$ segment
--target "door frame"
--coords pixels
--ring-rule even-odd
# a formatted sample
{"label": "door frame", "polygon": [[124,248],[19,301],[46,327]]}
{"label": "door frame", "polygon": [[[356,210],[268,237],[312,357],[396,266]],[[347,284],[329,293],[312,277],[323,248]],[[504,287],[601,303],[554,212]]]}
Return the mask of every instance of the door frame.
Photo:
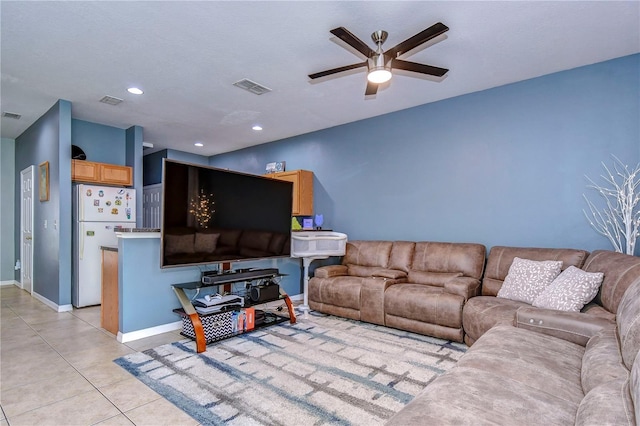
{"label": "door frame", "polygon": [[[34,182],[35,176],[35,166],[31,165],[21,171],[20,176],[20,257],[21,261],[20,278],[20,287],[33,295],[33,287],[34,255],[33,257],[34,249],[34,212],[35,200],[34,196],[35,190]],[[31,247],[29,255],[30,263],[30,268],[29,275],[31,278],[31,283],[29,288],[25,290],[23,279],[23,269],[25,265],[24,261],[25,257],[25,253],[23,240],[25,231],[25,220],[23,212],[23,206],[25,205],[24,192],[24,176],[30,174],[31,181],[31,221],[30,225],[31,233]]]}

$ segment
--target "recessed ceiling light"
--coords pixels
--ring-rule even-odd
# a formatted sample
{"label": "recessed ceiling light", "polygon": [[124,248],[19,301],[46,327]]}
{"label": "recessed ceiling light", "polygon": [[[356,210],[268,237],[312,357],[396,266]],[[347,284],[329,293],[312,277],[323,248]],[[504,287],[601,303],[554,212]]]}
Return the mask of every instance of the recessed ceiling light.
{"label": "recessed ceiling light", "polygon": [[256,131],[260,131],[264,129],[259,125],[255,125],[251,128]]}
{"label": "recessed ceiling light", "polygon": [[136,87],[131,87],[127,89],[128,92],[132,94],[139,95],[143,94],[144,92],[140,89]]}
{"label": "recessed ceiling light", "polygon": [[196,142],[194,145],[198,147],[203,147],[204,145],[204,144],[200,142]]}

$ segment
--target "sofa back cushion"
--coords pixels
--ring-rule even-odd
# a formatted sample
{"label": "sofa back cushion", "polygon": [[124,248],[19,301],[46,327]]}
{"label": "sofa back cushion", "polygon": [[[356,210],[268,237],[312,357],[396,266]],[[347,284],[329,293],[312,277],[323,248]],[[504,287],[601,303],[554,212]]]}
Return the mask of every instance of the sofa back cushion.
{"label": "sofa back cushion", "polygon": [[[616,317],[617,326],[621,349],[622,358],[629,371],[631,369],[640,348],[640,274],[633,284],[626,291],[620,303]],[[640,263],[640,258],[635,256],[635,262]]]}
{"label": "sofa back cushion", "polygon": [[616,314],[621,300],[627,289],[635,282],[640,281],[640,258],[635,256],[631,256],[611,251],[597,250],[592,253],[587,259],[583,269],[588,272],[604,272],[604,277],[600,290],[594,301],[602,306],[612,313]]}
{"label": "sofa back cushion", "polygon": [[411,271],[415,271],[435,273],[461,273],[465,276],[480,279],[482,275],[485,261],[486,249],[484,245],[472,243],[455,243],[433,242],[417,242],[415,245],[411,267]]}
{"label": "sofa back cushion", "polygon": [[346,244],[346,251],[342,263],[346,265],[355,265],[368,267],[387,268],[389,263],[389,259],[393,243],[392,241],[351,241]]}
{"label": "sofa back cushion", "polygon": [[406,273],[411,269],[411,264],[416,243],[407,241],[395,241],[392,246],[388,268],[391,269],[403,271]]}
{"label": "sofa back cushion", "polygon": [[581,269],[589,253],[585,250],[571,249],[539,248],[510,247],[502,246],[493,246],[490,251],[486,267],[482,284],[482,295],[492,296],[496,296],[501,287],[504,280],[515,257],[536,261],[553,260],[563,262],[562,270],[573,265]]}

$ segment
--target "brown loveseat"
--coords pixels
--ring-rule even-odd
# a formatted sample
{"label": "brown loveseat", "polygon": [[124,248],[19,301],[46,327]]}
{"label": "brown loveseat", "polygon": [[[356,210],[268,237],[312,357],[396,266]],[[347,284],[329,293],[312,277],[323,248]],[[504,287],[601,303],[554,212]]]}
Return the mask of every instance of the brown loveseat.
{"label": "brown loveseat", "polygon": [[[608,251],[595,251],[584,262],[584,270],[604,273],[604,280],[594,304],[580,312],[566,312],[535,308],[523,305],[510,310],[510,315],[499,309],[492,309],[488,300],[482,302],[483,311],[471,306],[472,298],[467,304],[479,316],[488,315],[498,319],[495,325],[483,333],[453,368],[438,378],[410,403],[388,421],[388,425],[431,424],[482,425],[486,424],[505,425],[635,425],[640,416],[640,359],[637,355],[640,348],[640,258]],[[495,255],[510,257],[516,248],[499,248],[491,253],[488,266],[502,262]],[[473,315],[465,315],[465,324],[475,319]],[[505,319],[512,314],[510,325]]]}
{"label": "brown loveseat", "polygon": [[331,265],[317,268],[308,288],[309,305],[312,310],[461,342],[463,341],[462,313],[465,302],[480,293],[480,281],[484,266],[486,249],[482,244],[392,241],[350,241],[346,247],[346,252],[341,265]]}
{"label": "brown loveseat", "polygon": [[184,227],[166,229],[164,236],[164,256],[166,265],[191,263],[212,262],[253,257],[267,257],[290,253],[290,234],[276,233],[266,231],[219,228],[199,229]]}

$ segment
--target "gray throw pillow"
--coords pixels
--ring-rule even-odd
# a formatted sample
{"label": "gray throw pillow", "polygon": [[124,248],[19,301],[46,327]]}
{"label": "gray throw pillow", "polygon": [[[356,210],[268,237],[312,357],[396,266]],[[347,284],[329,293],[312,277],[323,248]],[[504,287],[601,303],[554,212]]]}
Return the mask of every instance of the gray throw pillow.
{"label": "gray throw pillow", "polygon": [[520,301],[532,304],[536,297],[542,293],[545,288],[551,284],[556,277],[560,274],[562,266],[562,261],[536,261],[515,257],[509,269],[509,271],[497,295],[497,297]]}
{"label": "gray throw pillow", "polygon": [[570,266],[557,277],[533,302],[533,306],[549,309],[578,312],[597,295],[604,276],[601,272],[596,273],[586,272],[574,266]]}

